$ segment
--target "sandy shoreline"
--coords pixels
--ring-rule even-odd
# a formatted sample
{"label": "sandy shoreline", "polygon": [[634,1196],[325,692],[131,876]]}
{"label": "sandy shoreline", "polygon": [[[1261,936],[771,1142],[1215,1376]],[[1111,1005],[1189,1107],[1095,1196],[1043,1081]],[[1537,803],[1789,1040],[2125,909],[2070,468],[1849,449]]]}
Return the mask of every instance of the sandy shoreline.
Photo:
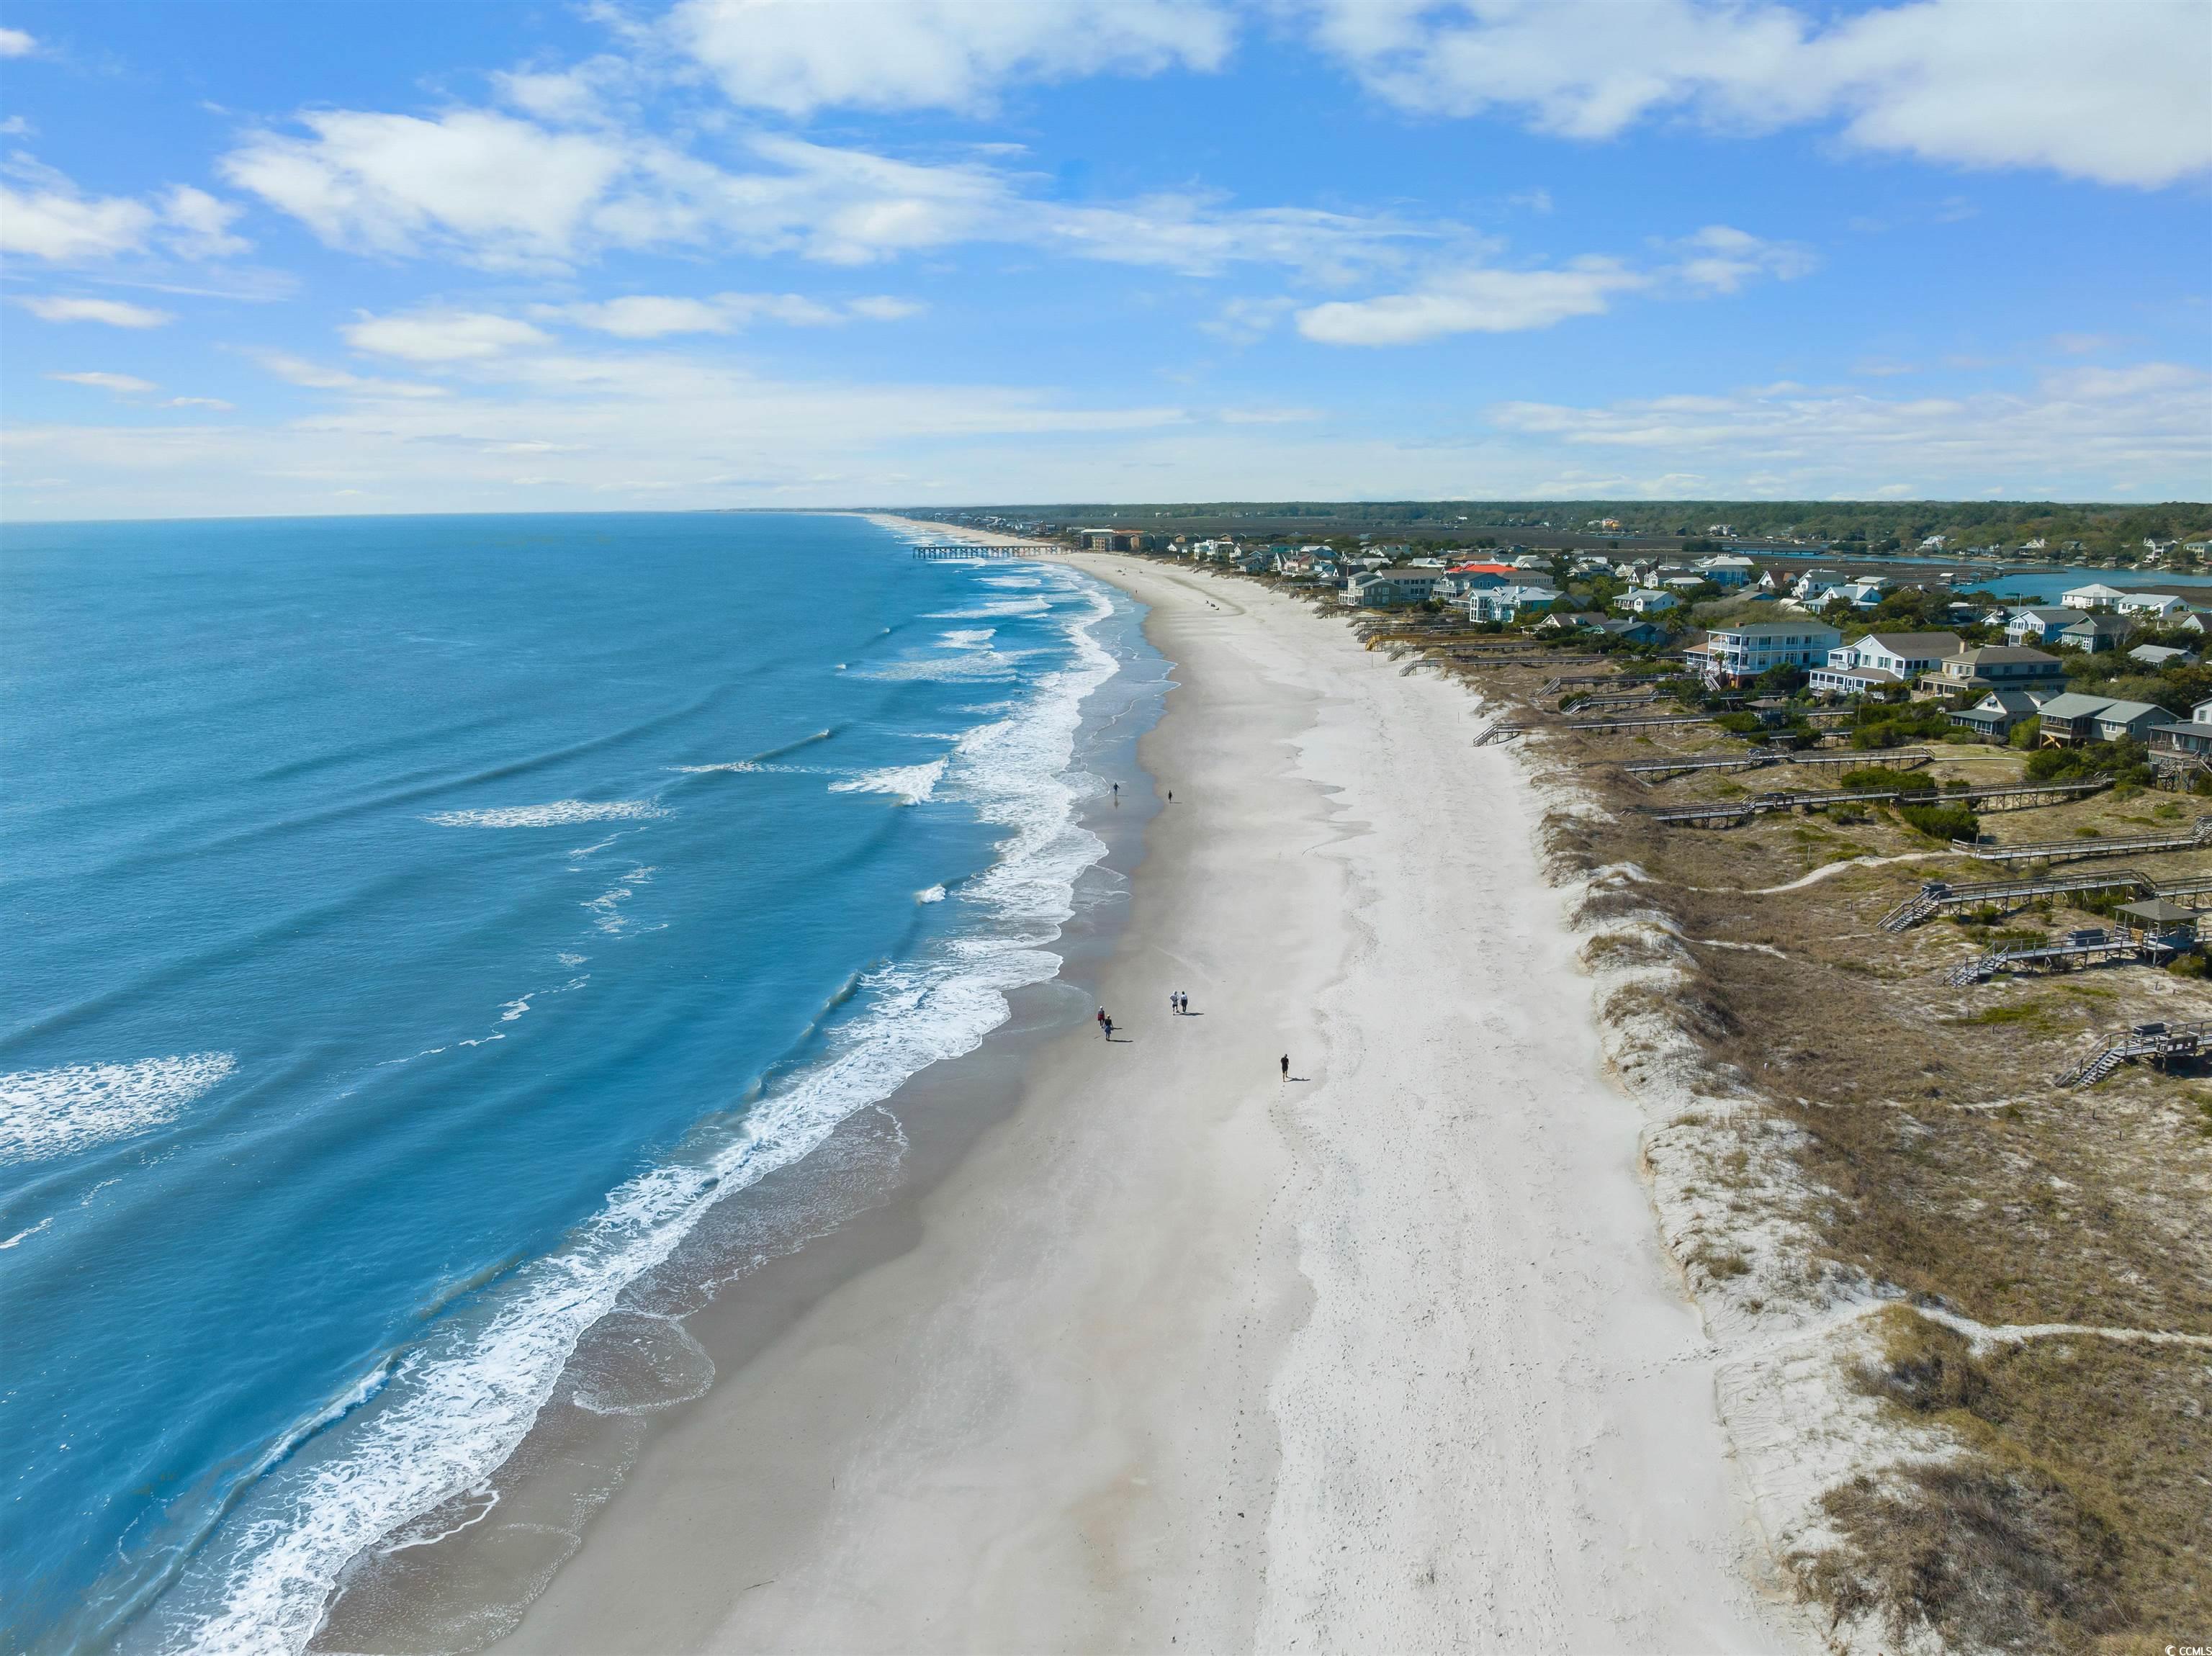
{"label": "sandy shoreline", "polygon": [[[1176,803],[1151,823],[1127,921],[1099,986],[1130,1038],[1109,1046],[1085,1031],[1046,1040],[1007,1115],[915,1207],[908,1246],[824,1293],[656,1438],[503,1649],[555,1652],[1534,1648],[1702,1652],[1809,1647],[1771,1576],[1714,1410],[1715,1353],[1661,1247],[1637,1164],[1640,1113],[1606,1083],[1588,980],[1533,845],[1539,804],[1504,753],[1470,747],[1478,707],[1462,690],[1360,650],[1346,633],[1273,592],[1137,559],[1074,558],[1152,608],[1147,630],[1182,682],[1139,756]],[[1199,1017],[1170,1017],[1168,991],[1187,990]]]}

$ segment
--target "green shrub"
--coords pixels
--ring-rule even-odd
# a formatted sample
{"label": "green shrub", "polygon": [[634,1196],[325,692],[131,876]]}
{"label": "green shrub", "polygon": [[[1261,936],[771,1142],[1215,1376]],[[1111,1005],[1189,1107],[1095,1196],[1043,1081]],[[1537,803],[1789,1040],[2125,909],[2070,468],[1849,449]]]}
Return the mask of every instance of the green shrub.
{"label": "green shrub", "polygon": [[1898,814],[1910,827],[1931,838],[1946,843],[1955,840],[1972,842],[1978,834],[1978,820],[1973,812],[1962,805],[1904,805],[1898,808]]}
{"label": "green shrub", "polygon": [[1839,789],[1855,792],[1887,791],[1898,789],[1905,785],[1900,772],[1886,767],[1866,766],[1846,768],[1836,780]]}

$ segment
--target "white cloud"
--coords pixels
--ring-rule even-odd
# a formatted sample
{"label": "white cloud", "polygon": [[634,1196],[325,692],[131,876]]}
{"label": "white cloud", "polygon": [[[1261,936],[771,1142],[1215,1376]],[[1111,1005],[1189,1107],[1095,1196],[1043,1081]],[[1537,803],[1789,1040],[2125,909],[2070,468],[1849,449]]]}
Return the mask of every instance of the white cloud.
{"label": "white cloud", "polygon": [[835,306],[796,294],[723,293],[705,299],[633,294],[602,302],[534,306],[532,313],[547,320],[565,320],[623,339],[650,339],[684,334],[728,333],[763,319],[797,326],[836,325],[854,318],[890,322],[921,313],[927,307],[916,302],[891,296],[868,296]]}
{"label": "white cloud", "polygon": [[50,379],[109,391],[119,394],[144,393],[158,389],[154,383],[133,376],[94,371],[65,373],[49,373],[45,377]]}
{"label": "white cloud", "polygon": [[147,252],[155,243],[185,258],[213,259],[243,252],[249,245],[224,230],[240,209],[190,186],[172,186],[156,204],[126,197],[87,197],[65,175],[20,153],[9,156],[5,170],[28,187],[21,190],[0,184],[0,252],[26,254],[52,263],[88,263]]}
{"label": "white cloud", "polygon": [[927,164],[775,135],[752,137],[753,170],[726,172],[653,138],[617,130],[558,131],[493,112],[462,110],[434,118],[335,111],[303,114],[307,136],[259,133],[221,163],[226,178],[300,219],[331,246],[389,256],[443,253],[491,269],[566,265],[618,248],[711,247],[746,254],[790,253],[829,264],[860,264],[976,240],[1023,245],[1080,258],[1209,274],[1237,261],[1287,264],[1328,277],[1387,259],[1415,232],[1392,221],[1297,209],[1232,209],[1194,195],[1164,194],[1115,206],[1077,205],[1026,199],[1018,176],[976,161]]}
{"label": "white cloud", "polygon": [[890,322],[910,318],[926,313],[929,307],[923,302],[892,295],[870,295],[849,300],[846,307],[852,314],[870,320]]}
{"label": "white cloud", "polygon": [[[1499,431],[1545,440],[1570,452],[1610,451],[1639,457],[1662,470],[1706,469],[1720,493],[1817,494],[1868,488],[1873,479],[1916,476],[1911,492],[1954,497],[1992,490],[2029,498],[2123,498],[2212,471],[2212,375],[2179,365],[2148,362],[2122,370],[2080,368],[2049,374],[2028,391],[1887,399],[1856,391],[1777,385],[1720,395],[1627,399],[1595,407],[1521,402],[1493,408],[1491,421]],[[1755,475],[1771,478],[1771,486],[1750,487]]]}
{"label": "white cloud", "polygon": [[436,397],[448,394],[443,386],[367,378],[279,351],[254,352],[255,358],[266,370],[289,383],[306,388],[348,391],[370,397]]}
{"label": "white cloud", "polygon": [[441,363],[485,360],[518,348],[550,343],[549,337],[529,323],[493,313],[441,309],[428,309],[381,317],[363,313],[361,319],[341,329],[343,335],[356,349],[422,363]]}
{"label": "white cloud", "polygon": [[1724,225],[1714,225],[1665,246],[1680,256],[1673,273],[1695,288],[1711,293],[1734,294],[1752,278],[1765,276],[1790,281],[1810,273],[1819,263],[1811,252],[1794,244],[1769,241]]}
{"label": "white cloud", "polygon": [[2156,188],[2212,167],[2212,35],[2201,0],[2131,0],[2126,4],[1995,5],[1978,0],[1927,0],[1838,15],[1826,25],[1791,5],[1708,0],[1646,0],[1605,8],[1600,27],[1588,9],[1525,0],[1459,0],[1435,7],[1411,0],[1317,0],[1316,35],[1381,94],[1408,108],[1445,115],[1512,110],[1539,130],[1583,139],[1607,139],[1653,114],[1676,111],[1717,130],[1759,131],[1808,120],[1838,119],[1849,144],[1972,167],[2039,167],[2109,184]]}
{"label": "white cloud", "polygon": [[32,55],[37,49],[37,44],[33,37],[25,31],[6,27],[0,27],[0,58],[11,58]]}
{"label": "white cloud", "polygon": [[157,215],[143,203],[125,197],[88,198],[72,192],[52,189],[25,191],[0,184],[0,252],[27,255],[52,263],[76,263],[108,258],[139,250],[157,221]]}
{"label": "white cloud", "polygon": [[1563,269],[1524,270],[1474,269],[1441,274],[1417,290],[1360,300],[1328,302],[1298,312],[1297,329],[1306,337],[1322,343],[1367,346],[1404,345],[1465,332],[1511,332],[1546,328],[1572,317],[1602,313],[1614,294],[1649,286],[1651,279],[1609,259],[1587,258]]}
{"label": "white cloud", "polygon": [[220,411],[234,410],[235,405],[223,399],[201,397],[178,397],[167,399],[161,406],[176,408],[203,408]]}
{"label": "white cloud", "polygon": [[210,260],[236,256],[248,251],[250,243],[228,233],[228,227],[243,209],[192,186],[177,185],[167,191],[161,210],[161,217],[170,231],[166,240],[173,251],[187,258]]}
{"label": "white cloud", "polygon": [[89,321],[126,329],[149,329],[161,326],[174,320],[173,313],[124,301],[83,297],[46,295],[24,297],[16,301],[42,320],[57,323]]}
{"label": "white cloud", "polygon": [[1164,0],[683,0],[666,20],[671,38],[711,70],[732,101],[799,116],[830,106],[879,109],[948,108],[969,112],[989,108],[1001,83],[1113,73],[1151,75],[1177,66],[1211,71],[1225,60],[1234,33],[1229,15],[1214,5]]}
{"label": "white cloud", "polygon": [[303,112],[308,138],[261,132],[222,160],[220,169],[229,181],[298,218],[329,245],[358,252],[404,255],[441,243],[459,246],[488,263],[558,261],[571,256],[590,215],[631,161],[612,142],[581,133],[558,133],[489,112],[461,110],[431,121],[405,115],[337,111]]}

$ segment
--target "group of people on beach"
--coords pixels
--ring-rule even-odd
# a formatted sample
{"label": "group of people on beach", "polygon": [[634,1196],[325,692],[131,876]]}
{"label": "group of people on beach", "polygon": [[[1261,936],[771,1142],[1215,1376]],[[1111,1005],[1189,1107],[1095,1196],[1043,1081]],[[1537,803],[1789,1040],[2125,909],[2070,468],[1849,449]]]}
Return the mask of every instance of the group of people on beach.
{"label": "group of people on beach", "polygon": [[1171,1013],[1176,1015],[1188,1015],[1188,996],[1182,992],[1171,992],[1169,998]]}

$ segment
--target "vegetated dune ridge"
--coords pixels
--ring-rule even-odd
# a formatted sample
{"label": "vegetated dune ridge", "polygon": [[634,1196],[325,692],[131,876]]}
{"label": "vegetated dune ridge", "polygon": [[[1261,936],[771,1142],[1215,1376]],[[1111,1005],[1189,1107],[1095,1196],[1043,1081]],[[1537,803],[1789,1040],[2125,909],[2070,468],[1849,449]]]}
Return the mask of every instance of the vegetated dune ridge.
{"label": "vegetated dune ridge", "polygon": [[[2185,1081],[2128,1070],[2090,1094],[2057,1089],[2051,1078],[2106,1031],[2140,1019],[2212,1016],[2206,985],[2142,968],[2057,986],[1943,986],[1944,968],[1982,946],[1948,923],[1887,935],[1873,920],[1923,877],[1977,873],[1879,813],[1833,827],[1779,816],[1732,831],[1662,830],[1625,808],[1657,798],[1618,773],[1619,759],[1654,755],[1635,736],[1574,737],[1556,729],[1514,744],[1530,783],[1545,798],[1549,871],[1572,895],[1611,1063],[1647,1113],[1644,1161],[1666,1243],[1690,1280],[1717,1344],[1719,1409],[1774,1548],[1823,1613],[1835,1648],[2160,1651],[2212,1621],[2205,1469],[2212,1464],[2212,1270],[2202,1219],[2212,1194],[2212,1101]],[[2178,819],[2186,808],[2103,796],[2035,815],[2004,838],[2139,830],[2146,808]],[[1541,672],[1484,670],[1482,688],[1529,696]],[[1967,773],[2003,763],[1972,749],[1937,767]],[[2157,877],[2202,871],[2180,858],[2144,859]]]}
{"label": "vegetated dune ridge", "polygon": [[[920,1203],[905,1251],[810,1304],[780,1338],[672,1417],[503,1649],[549,1651],[1626,1650],[1690,1653],[1812,1650],[1819,1638],[1773,1568],[1714,1410],[1716,1348],[1659,1245],[1638,1163],[1638,1113],[1607,1080],[1584,974],[1534,845],[1540,804],[1504,752],[1470,747],[1481,710],[1459,686],[1402,668],[1285,595],[1130,558],[1082,561],[1138,597],[1179,684],[1139,756],[1171,804],[1153,822],[1100,995],[1121,1027],[1110,1045],[1087,1029],[1044,1044],[1012,1113]],[[1169,990],[1188,992],[1195,1016],[1170,1015]]]}

